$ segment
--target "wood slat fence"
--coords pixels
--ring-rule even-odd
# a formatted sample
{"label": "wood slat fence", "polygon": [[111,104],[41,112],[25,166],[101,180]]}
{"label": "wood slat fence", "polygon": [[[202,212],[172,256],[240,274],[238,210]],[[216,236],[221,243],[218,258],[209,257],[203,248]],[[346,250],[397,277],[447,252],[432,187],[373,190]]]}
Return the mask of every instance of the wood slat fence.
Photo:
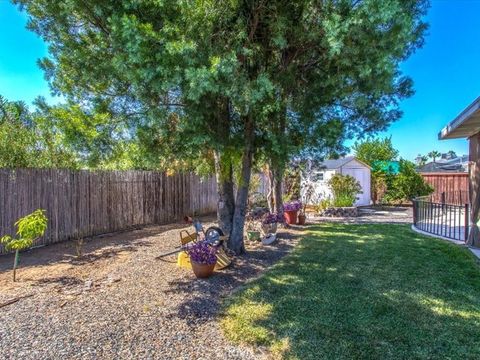
{"label": "wood slat fence", "polygon": [[432,201],[437,202],[462,205],[469,203],[469,198],[468,194],[469,186],[469,178],[468,173],[421,173],[423,179],[434,188],[434,192],[431,196]]}
{"label": "wood slat fence", "polygon": [[170,176],[160,172],[140,171],[83,171],[51,169],[26,169],[12,170],[0,169],[0,237],[6,234],[14,234],[14,222],[19,218],[26,215],[39,208],[45,209],[49,220],[46,235],[36,243],[42,245],[75,238],[85,237],[123,230],[149,224],[164,224],[181,220],[185,214],[204,214],[214,212],[217,204],[216,183],[214,177],[203,179],[191,173],[180,173]]}

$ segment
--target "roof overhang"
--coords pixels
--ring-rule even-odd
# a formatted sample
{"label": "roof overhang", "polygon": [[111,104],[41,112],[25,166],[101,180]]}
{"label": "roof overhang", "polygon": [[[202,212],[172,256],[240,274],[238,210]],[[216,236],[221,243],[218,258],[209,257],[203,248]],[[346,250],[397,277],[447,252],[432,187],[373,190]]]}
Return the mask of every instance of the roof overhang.
{"label": "roof overhang", "polygon": [[444,127],[438,135],[439,140],[462,138],[468,138],[477,133],[480,132],[480,97],[479,97],[464,110],[453,120],[445,127]]}

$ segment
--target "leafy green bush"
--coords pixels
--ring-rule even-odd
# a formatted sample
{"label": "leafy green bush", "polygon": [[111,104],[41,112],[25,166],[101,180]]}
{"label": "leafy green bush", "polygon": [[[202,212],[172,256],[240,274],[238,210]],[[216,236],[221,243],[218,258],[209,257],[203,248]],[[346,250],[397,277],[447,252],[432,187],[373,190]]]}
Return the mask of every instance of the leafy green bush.
{"label": "leafy green bush", "polygon": [[32,246],[38,238],[44,235],[47,227],[47,219],[45,215],[45,210],[39,209],[32,213],[18,220],[15,224],[17,228],[17,237],[15,238],[9,235],[4,236],[0,239],[0,243],[2,243],[7,251],[15,250],[15,255],[13,269],[13,281],[16,282],[16,269],[18,265],[19,255],[19,251],[26,249]]}
{"label": "leafy green bush", "polygon": [[332,176],[328,182],[328,184],[332,191],[333,195],[333,207],[351,207],[355,203],[356,197],[358,194],[362,193],[361,185],[353,176],[347,175],[336,174]]}
{"label": "leafy green bush", "polygon": [[387,186],[387,190],[382,200],[385,203],[396,203],[413,199],[415,197],[428,195],[432,193],[434,189],[426,182],[420,174],[416,172],[414,163],[407,160],[401,159],[399,163],[399,173],[396,175],[391,175],[386,177]]}

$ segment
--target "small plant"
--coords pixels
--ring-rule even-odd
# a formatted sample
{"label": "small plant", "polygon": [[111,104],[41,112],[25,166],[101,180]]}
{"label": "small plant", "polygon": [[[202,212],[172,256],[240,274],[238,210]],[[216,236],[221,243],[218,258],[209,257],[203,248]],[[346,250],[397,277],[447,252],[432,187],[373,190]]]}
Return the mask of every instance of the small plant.
{"label": "small plant", "polygon": [[215,247],[211,246],[205,241],[199,241],[186,247],[186,251],[190,258],[190,260],[199,264],[212,265],[216,263],[217,259],[216,254],[217,250]]}
{"label": "small plant", "polygon": [[84,239],[82,238],[77,238],[77,240],[75,242],[75,246],[76,254],[77,258],[81,258],[83,255],[83,249]]}
{"label": "small plant", "polygon": [[347,175],[336,174],[332,176],[328,182],[333,194],[333,206],[338,207],[351,207],[355,203],[356,197],[358,194],[362,193],[362,189],[360,184],[353,176]]}
{"label": "small plant", "polygon": [[7,251],[11,251],[15,250],[15,255],[13,269],[13,281],[16,282],[16,271],[19,260],[19,251],[24,250],[32,246],[37,239],[44,235],[47,225],[48,220],[45,215],[45,210],[39,209],[32,213],[18,220],[15,224],[17,228],[17,237],[15,238],[8,235],[4,236],[0,239],[0,243],[2,243]]}
{"label": "small plant", "polygon": [[314,208],[317,213],[321,213],[327,209],[328,208],[332,206],[332,202],[329,198],[326,198],[319,200],[317,204],[315,204]]}
{"label": "small plant", "polygon": [[297,201],[288,202],[284,204],[284,211],[298,211],[302,208],[302,204],[301,202],[297,200]]}
{"label": "small plant", "polygon": [[268,225],[278,223],[282,223],[284,222],[284,218],[282,214],[272,213],[266,213],[261,219],[262,224],[264,225]]}

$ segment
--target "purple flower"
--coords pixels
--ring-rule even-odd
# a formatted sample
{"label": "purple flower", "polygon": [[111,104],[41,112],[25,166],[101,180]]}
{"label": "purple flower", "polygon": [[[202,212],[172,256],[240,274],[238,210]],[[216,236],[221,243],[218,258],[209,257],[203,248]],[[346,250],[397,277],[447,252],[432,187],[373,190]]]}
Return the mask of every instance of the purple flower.
{"label": "purple flower", "polygon": [[195,243],[186,245],[185,249],[189,256],[191,261],[201,264],[211,265],[216,263],[217,259],[216,254],[217,250],[215,247],[211,246],[205,241],[200,241]]}
{"label": "purple flower", "polygon": [[266,225],[271,224],[277,223],[278,217],[276,213],[266,213],[262,218],[262,224]]}
{"label": "purple flower", "polygon": [[290,202],[284,204],[284,211],[298,211],[302,208],[302,204],[299,200]]}

